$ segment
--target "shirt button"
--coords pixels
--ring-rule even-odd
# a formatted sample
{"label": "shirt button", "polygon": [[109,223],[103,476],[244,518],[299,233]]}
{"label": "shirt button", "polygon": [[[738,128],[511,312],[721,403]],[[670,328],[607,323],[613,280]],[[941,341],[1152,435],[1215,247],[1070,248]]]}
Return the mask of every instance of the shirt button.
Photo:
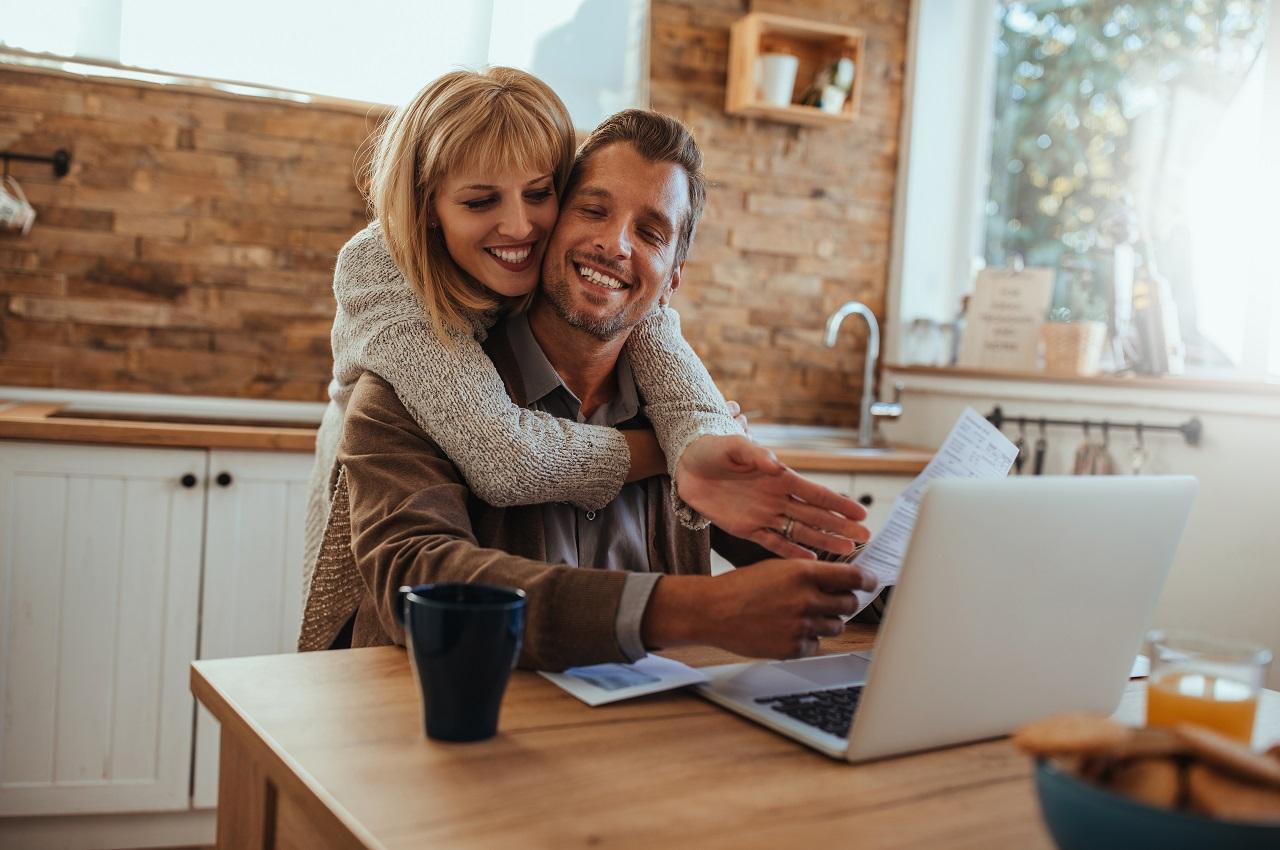
{"label": "shirt button", "polygon": [[585,516],[588,521],[593,521],[596,516],[596,511],[590,510],[586,512]]}

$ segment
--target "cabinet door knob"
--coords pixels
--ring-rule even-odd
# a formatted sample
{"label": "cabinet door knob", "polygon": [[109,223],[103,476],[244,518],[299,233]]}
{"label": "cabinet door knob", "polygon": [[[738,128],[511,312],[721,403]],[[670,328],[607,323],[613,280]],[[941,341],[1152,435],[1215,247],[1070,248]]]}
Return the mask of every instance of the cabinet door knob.
{"label": "cabinet door knob", "polygon": [[869,507],[873,505],[874,499],[870,493],[864,493],[858,497],[857,501],[864,506]]}
{"label": "cabinet door knob", "polygon": [[230,473],[226,472],[221,472],[216,476],[215,480],[218,486],[225,487],[229,486],[232,483],[233,479]]}
{"label": "cabinet door knob", "polygon": [[198,482],[197,477],[191,473],[186,473],[180,479],[180,485],[189,489],[195,487]]}

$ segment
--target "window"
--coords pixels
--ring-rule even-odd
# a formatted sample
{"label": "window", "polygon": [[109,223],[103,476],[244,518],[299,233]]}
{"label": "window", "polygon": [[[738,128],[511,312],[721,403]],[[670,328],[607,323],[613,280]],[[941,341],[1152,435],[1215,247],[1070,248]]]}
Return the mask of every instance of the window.
{"label": "window", "polygon": [[194,77],[385,104],[403,104],[427,81],[455,68],[503,64],[523,68],[545,79],[562,97],[579,127],[591,128],[611,112],[647,102],[647,0],[604,2],[597,0],[468,0],[464,2],[404,2],[400,0],[366,0],[360,4],[333,0],[221,0],[217,3],[179,3],[155,0],[0,0],[1,38],[5,47]]}
{"label": "window", "polygon": [[[1116,357],[1118,369],[1144,367],[1132,320],[1126,269],[1142,278],[1150,268],[1167,283],[1167,316],[1185,343],[1187,375],[1280,378],[1280,276],[1269,247],[1280,234],[1276,211],[1277,164],[1263,152],[1280,147],[1280,52],[1271,22],[1275,0],[1037,0],[972,0],[949,28],[939,27],[926,8],[917,9],[911,137],[908,148],[898,300],[902,318],[950,319],[975,267],[1012,265],[1016,260],[1057,270],[1054,302],[1059,314],[1104,321],[1130,352]],[[942,104],[974,115],[953,126],[942,160],[927,168],[914,125],[929,119],[921,111]],[[941,185],[951,249],[926,259],[923,224],[909,205],[928,202],[921,179]],[[966,182],[943,170],[975,175]]]}

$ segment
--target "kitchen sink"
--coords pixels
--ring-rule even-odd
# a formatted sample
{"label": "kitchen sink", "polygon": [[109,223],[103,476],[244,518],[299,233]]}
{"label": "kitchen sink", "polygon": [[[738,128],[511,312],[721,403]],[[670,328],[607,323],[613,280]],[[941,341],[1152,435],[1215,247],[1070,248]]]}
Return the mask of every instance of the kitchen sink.
{"label": "kitchen sink", "polygon": [[892,446],[858,446],[857,430],[817,426],[783,425],[764,423],[750,425],[751,435],[756,442],[775,450],[810,451],[851,456],[873,456],[886,454],[896,451]]}

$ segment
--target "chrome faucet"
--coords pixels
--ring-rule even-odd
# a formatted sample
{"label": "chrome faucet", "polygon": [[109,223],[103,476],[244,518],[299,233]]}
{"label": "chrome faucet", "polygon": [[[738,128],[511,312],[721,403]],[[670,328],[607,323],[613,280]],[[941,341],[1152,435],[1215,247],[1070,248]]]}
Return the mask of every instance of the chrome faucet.
{"label": "chrome faucet", "polygon": [[845,318],[856,313],[866,321],[868,328],[868,342],[866,354],[858,430],[858,445],[864,448],[875,444],[875,421],[880,418],[897,419],[902,413],[901,397],[902,383],[895,384],[894,402],[875,402],[874,383],[875,368],[879,357],[880,339],[878,323],[872,311],[863,302],[851,301],[841,306],[827,320],[825,342],[828,347],[835,347],[839,330]]}

